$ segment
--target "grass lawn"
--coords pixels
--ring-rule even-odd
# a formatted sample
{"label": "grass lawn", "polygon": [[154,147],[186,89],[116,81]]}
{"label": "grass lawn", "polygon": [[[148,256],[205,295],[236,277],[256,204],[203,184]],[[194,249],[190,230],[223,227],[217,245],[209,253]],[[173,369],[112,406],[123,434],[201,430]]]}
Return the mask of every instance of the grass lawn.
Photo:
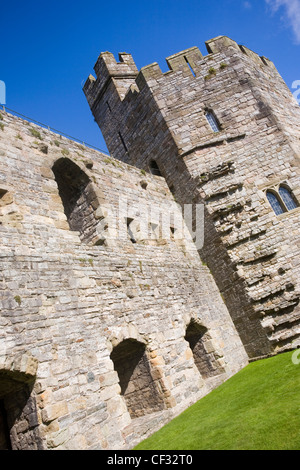
{"label": "grass lawn", "polygon": [[138,445],[135,449],[140,450],[300,450],[300,365],[294,365],[291,359],[292,351],[277,356],[252,363],[209,394],[200,400],[157,432]]}

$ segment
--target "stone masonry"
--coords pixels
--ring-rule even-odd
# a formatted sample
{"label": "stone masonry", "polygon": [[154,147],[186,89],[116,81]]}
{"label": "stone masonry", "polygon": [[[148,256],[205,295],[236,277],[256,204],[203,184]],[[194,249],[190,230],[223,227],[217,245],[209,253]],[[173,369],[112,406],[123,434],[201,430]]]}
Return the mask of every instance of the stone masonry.
{"label": "stone masonry", "polygon": [[[95,66],[96,78],[90,75],[83,89],[90,107],[105,139],[110,155],[93,150],[3,111],[0,120],[0,449],[93,449],[106,450],[129,449],[244,367],[250,361],[300,346],[299,217],[300,183],[300,109],[272,62],[222,35],[205,43],[209,53],[204,57],[196,46],[167,58],[170,71],[163,73],[156,62],[138,71],[130,54],[120,53],[118,63],[110,52],[101,53]],[[183,217],[185,207],[192,208],[192,219]],[[199,244],[197,228],[205,230]]]}
{"label": "stone masonry", "polygon": [[176,201],[181,204],[205,204],[205,231],[204,246],[199,249],[200,256],[210,269],[249,357],[255,359],[298,347],[300,343],[300,223],[299,219],[300,185],[300,108],[272,62],[222,35],[205,43],[209,54],[203,56],[198,48],[194,47],[167,58],[170,70],[163,74],[156,62],[138,71],[130,54],[120,53],[118,63],[110,52],[101,53],[95,66],[96,79],[91,74],[83,88],[93,114],[105,138],[110,154],[114,157],[151,173],[155,170],[163,176]]}
{"label": "stone masonry", "polygon": [[[116,159],[95,151],[5,112],[0,113],[0,325],[0,449],[129,449],[246,365],[248,356],[209,268],[201,259],[182,218],[181,209],[164,179],[122,162]],[[164,123],[161,132],[156,126],[157,134],[166,132]],[[180,224],[185,236],[178,236]]]}

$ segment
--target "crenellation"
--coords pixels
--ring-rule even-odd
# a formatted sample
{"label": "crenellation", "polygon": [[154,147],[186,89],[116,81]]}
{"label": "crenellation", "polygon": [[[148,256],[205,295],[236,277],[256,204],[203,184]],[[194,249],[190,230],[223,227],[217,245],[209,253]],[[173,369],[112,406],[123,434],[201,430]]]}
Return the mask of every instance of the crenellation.
{"label": "crenellation", "polygon": [[177,72],[181,70],[183,71],[187,71],[191,68],[191,72],[194,77],[198,68],[198,62],[202,61],[203,57],[200,51],[196,46],[192,48],[188,49],[177,54],[175,54],[165,59],[171,71]]}
{"label": "crenellation", "polygon": [[95,72],[98,79],[106,80],[111,77],[128,76],[136,75],[138,71],[132,58],[130,54],[122,53],[119,54],[119,58],[120,62],[117,62],[113,54],[109,52],[102,52],[99,56],[97,61],[94,67]]}
{"label": "crenellation", "polygon": [[226,51],[227,50],[235,50],[239,51],[239,47],[237,43],[233,40],[226,36],[219,36],[217,37],[212,39],[205,42],[207,49],[208,53],[211,54],[215,54]]}
{"label": "crenellation", "polygon": [[120,62],[116,62],[114,55],[108,52],[105,52],[100,54],[94,68],[97,78],[96,80],[91,74],[88,78],[83,88],[91,107],[95,106],[102,94],[110,84],[112,82],[114,85],[120,99],[122,100],[127,92],[131,85],[134,85],[138,70],[130,54],[124,53],[119,53],[119,58]]}
{"label": "crenellation", "polygon": [[225,70],[229,65],[225,60],[236,61],[236,52],[239,52],[238,56],[240,60],[244,55],[263,69],[265,65],[271,67],[278,74],[274,65],[269,59],[260,56],[244,46],[240,46],[234,41],[224,36],[219,37],[206,42],[206,46],[209,53],[207,56],[203,56],[198,47],[193,47],[179,53],[173,55],[165,58],[170,70],[164,73],[161,70],[158,64],[154,63],[143,67],[139,72],[131,55],[126,53],[120,53],[119,58],[120,62],[117,63],[113,55],[109,52],[101,53],[94,68],[97,76],[97,81],[90,74],[83,89],[92,108],[106,88],[111,80],[112,80],[120,98],[122,101],[133,85],[135,90],[143,89],[145,85],[151,87],[156,87],[156,81],[160,79],[165,79],[172,80],[172,74],[176,74],[181,72],[195,78],[202,77],[209,83],[210,79],[214,77],[217,72]]}

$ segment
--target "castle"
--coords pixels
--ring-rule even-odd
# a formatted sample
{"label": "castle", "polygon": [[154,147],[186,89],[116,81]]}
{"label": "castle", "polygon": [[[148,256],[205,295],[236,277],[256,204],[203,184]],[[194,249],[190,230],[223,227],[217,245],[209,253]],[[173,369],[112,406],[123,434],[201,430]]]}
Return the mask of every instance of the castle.
{"label": "castle", "polygon": [[[130,54],[121,53],[118,62],[109,52],[101,53],[95,66],[96,78],[91,74],[83,87],[86,98],[106,141],[110,157],[5,112],[0,115],[0,227],[1,236],[0,321],[0,449],[129,449],[244,367],[250,361],[300,346],[299,282],[300,108],[271,61],[223,36],[207,41],[208,54],[204,57],[196,46],[167,58],[170,71],[163,73],[156,62],[138,71]],[[184,218],[184,207],[191,208],[191,219]]]}

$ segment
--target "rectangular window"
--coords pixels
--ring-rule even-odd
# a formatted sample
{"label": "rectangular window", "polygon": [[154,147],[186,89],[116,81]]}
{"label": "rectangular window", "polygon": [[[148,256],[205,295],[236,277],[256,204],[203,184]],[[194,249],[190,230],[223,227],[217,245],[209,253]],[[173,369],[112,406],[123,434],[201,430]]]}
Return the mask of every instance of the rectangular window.
{"label": "rectangular window", "polygon": [[208,111],[205,115],[207,120],[210,125],[211,129],[215,132],[219,132],[220,131],[220,127],[213,113],[209,112]]}

